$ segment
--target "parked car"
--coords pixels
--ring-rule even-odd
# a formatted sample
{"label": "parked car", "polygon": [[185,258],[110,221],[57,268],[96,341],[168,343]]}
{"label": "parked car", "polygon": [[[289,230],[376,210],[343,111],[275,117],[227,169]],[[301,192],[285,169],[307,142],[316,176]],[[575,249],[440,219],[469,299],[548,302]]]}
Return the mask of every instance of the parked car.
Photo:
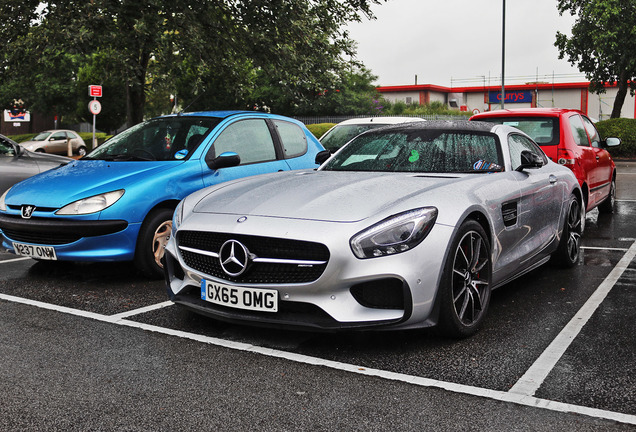
{"label": "parked car", "polygon": [[304,168],[316,167],[316,155],[324,149],[302,123],[285,117],[254,112],[201,112],[161,117],[137,125],[112,138],[83,158],[56,170],[37,175],[15,185],[0,197],[0,229],[4,248],[14,253],[39,259],[81,261],[133,261],[144,274],[159,277],[163,275],[161,263],[165,243],[170,235],[172,214],[180,199],[197,189],[245,176]]}
{"label": "parked car", "polygon": [[545,263],[552,257],[566,267],[577,264],[582,230],[582,192],[572,171],[551,161],[525,133],[511,127],[478,122],[444,122],[430,121],[385,127],[360,134],[318,169],[247,178],[200,190],[185,198],[174,212],[173,231],[164,255],[168,295],[174,303],[219,320],[266,326],[281,326],[326,329],[418,328],[438,324],[445,333],[456,338],[473,334],[484,320],[492,290]]}
{"label": "parked car", "polygon": [[78,155],[83,156],[87,153],[87,148],[83,139],[75,132],[71,130],[47,130],[39,133],[29,141],[22,142],[21,145],[28,150],[34,152],[52,153],[53,154],[68,155],[68,139],[72,148],[72,153]]}
{"label": "parked car", "polygon": [[7,137],[0,135],[0,195],[14,184],[29,177],[47,170],[61,166],[71,161],[71,159],[63,156],[34,153],[28,151],[14,141]]}
{"label": "parked car", "polygon": [[485,121],[513,126],[525,132],[538,143],[550,159],[571,169],[575,174],[583,191],[586,211],[589,211],[596,207],[603,213],[612,213],[616,194],[616,166],[606,148],[620,145],[620,139],[614,138],[602,139],[591,119],[578,110],[551,108],[530,108],[492,111],[474,115],[471,120]]}
{"label": "parked car", "polygon": [[322,135],[319,140],[324,147],[330,151],[335,152],[353,138],[365,131],[389,125],[410,122],[420,122],[426,120],[416,117],[369,117],[365,118],[357,118],[346,120],[335,125]]}

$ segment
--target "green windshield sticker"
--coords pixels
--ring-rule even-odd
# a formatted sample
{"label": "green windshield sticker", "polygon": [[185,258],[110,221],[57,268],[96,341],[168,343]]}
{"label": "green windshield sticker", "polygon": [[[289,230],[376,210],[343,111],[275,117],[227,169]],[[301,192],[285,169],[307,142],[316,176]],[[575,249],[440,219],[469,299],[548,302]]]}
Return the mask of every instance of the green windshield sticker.
{"label": "green windshield sticker", "polygon": [[412,163],[417,162],[419,159],[419,152],[418,154],[417,150],[412,150],[411,153],[411,155],[408,160]]}

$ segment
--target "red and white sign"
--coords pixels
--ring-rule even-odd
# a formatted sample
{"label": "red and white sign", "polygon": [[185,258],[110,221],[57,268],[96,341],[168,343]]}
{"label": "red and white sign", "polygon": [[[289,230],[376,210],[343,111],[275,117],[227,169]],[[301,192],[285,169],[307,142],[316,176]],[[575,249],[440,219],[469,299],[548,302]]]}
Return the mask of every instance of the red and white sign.
{"label": "red and white sign", "polygon": [[96,115],[100,113],[101,111],[101,105],[99,101],[96,100],[92,100],[94,101],[89,102],[88,108],[89,106],[89,111],[94,115]]}
{"label": "red and white sign", "polygon": [[92,97],[102,97],[102,86],[98,85],[89,85],[89,96]]}

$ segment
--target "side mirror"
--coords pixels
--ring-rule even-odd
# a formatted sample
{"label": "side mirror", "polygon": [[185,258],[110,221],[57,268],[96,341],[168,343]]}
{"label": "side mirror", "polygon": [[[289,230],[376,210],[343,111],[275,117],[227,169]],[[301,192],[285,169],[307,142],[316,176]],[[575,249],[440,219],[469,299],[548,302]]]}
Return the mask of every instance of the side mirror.
{"label": "side mirror", "polygon": [[205,161],[209,168],[213,170],[224,168],[232,167],[240,165],[240,157],[237,153],[233,152],[225,152],[215,158],[211,158],[206,155]]}
{"label": "side mirror", "polygon": [[19,157],[17,156],[21,156],[26,152],[25,148],[17,144],[16,145],[12,145],[14,149],[14,156]]}
{"label": "side mirror", "polygon": [[332,153],[328,150],[324,150],[317,153],[315,160],[315,164],[322,165],[325,161],[329,159]]}
{"label": "side mirror", "polygon": [[521,165],[517,169],[517,171],[521,171],[525,169],[532,168],[541,168],[544,164],[544,160],[538,155],[528,150],[523,150],[521,153]]}
{"label": "side mirror", "polygon": [[620,138],[610,137],[611,138],[606,138],[604,142],[603,143],[605,147],[613,147],[617,146],[621,144],[621,140]]}

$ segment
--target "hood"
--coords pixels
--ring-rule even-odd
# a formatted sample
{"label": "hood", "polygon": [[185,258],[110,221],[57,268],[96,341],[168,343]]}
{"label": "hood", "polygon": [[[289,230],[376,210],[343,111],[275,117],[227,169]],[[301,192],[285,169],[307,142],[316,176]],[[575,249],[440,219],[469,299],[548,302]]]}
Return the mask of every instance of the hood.
{"label": "hood", "polygon": [[50,170],[29,178],[13,186],[6,199],[7,204],[19,205],[29,203],[41,207],[58,208],[76,200],[92,196],[97,194],[125,188],[133,182],[139,182],[169,168],[182,163],[173,161],[161,162],[110,162],[98,160],[77,160],[61,167]]}
{"label": "hood", "polygon": [[[462,177],[428,176],[415,174],[320,171],[304,171],[281,173],[254,177],[208,189],[192,196],[193,200],[201,198],[194,206],[194,213],[214,213],[289,218],[341,222],[357,222],[374,215],[389,207],[399,210],[401,203],[408,209],[410,198],[443,186],[459,181]],[[418,200],[418,206],[428,205],[424,200]]]}

